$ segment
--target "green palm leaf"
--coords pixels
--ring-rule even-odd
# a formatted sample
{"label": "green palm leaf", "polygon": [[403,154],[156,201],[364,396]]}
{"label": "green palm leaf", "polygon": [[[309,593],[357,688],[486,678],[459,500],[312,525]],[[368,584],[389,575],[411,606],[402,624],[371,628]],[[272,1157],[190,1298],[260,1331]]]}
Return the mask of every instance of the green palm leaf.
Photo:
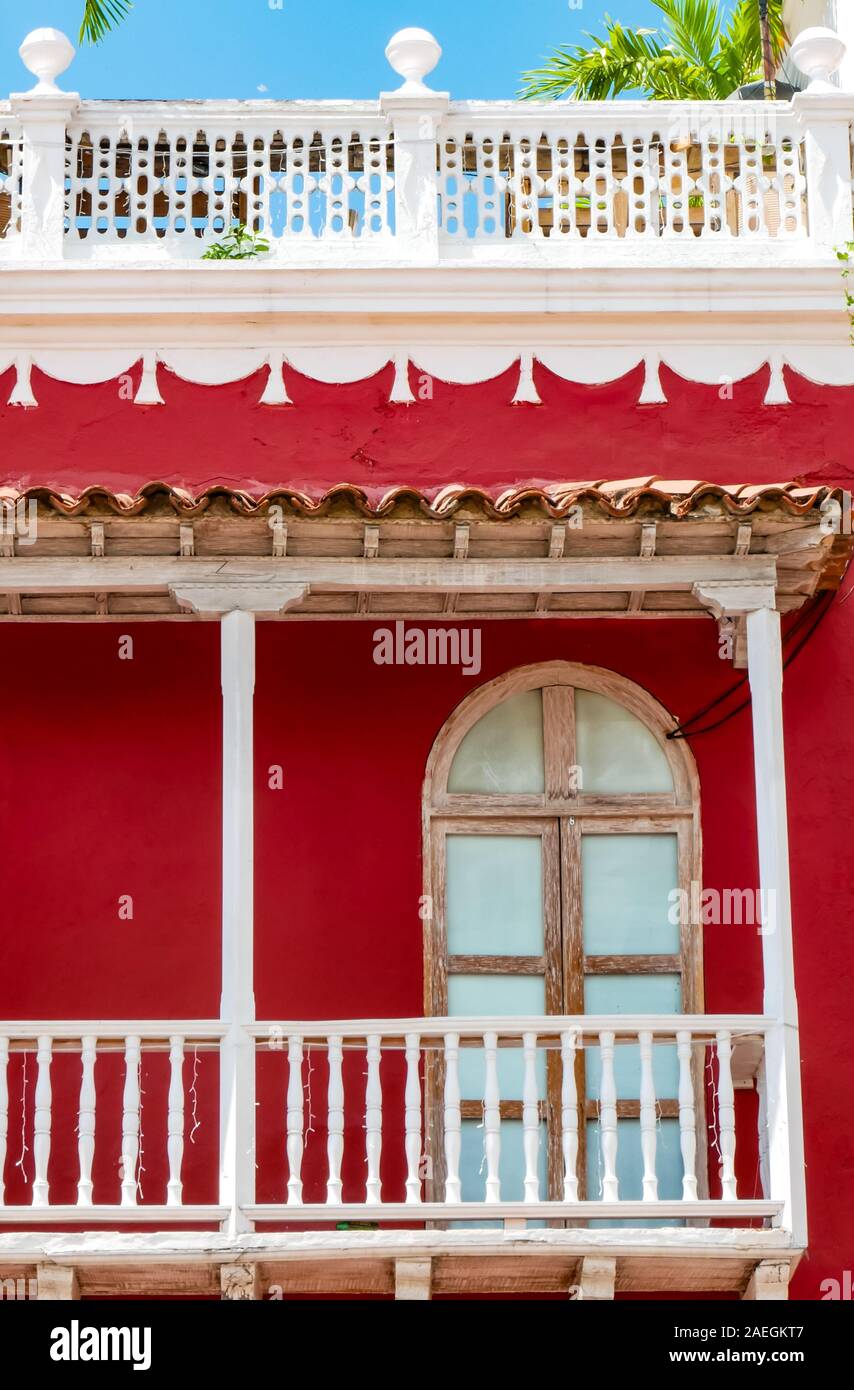
{"label": "green palm leaf", "polygon": [[[568,97],[580,100],[601,100],[636,91],[654,100],[704,100],[728,98],[739,86],[763,76],[758,0],[740,0],[724,29],[718,0],[652,0],[664,20],[661,30],[628,28],[606,16],[604,34],[585,34],[588,43],[557,49],[540,68],[523,73],[523,97],[549,99]],[[778,59],[785,49],[787,40],[782,18],[782,0],[768,0],[773,52]]]}
{"label": "green palm leaf", "polygon": [[99,43],[111,28],[125,18],[133,6],[130,0],[85,0],[84,10],[79,37],[80,42]]}

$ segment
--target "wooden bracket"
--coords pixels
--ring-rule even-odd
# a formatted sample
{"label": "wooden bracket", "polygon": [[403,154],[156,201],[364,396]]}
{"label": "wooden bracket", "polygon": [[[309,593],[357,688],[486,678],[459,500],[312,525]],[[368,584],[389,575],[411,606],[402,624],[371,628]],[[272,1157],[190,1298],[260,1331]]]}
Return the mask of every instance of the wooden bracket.
{"label": "wooden bracket", "polygon": [[80,1299],[79,1284],[75,1267],[50,1264],[44,1264],[37,1267],[37,1301],[76,1301]]}
{"label": "wooden bracket", "polygon": [[753,1271],[742,1299],[749,1301],[787,1301],[789,1296],[788,1290],[790,1275],[790,1266],[788,1262],[760,1261]]}
{"label": "wooden bracket", "polygon": [[253,1301],[261,1299],[260,1271],[257,1264],[232,1264],[221,1266],[220,1273],[221,1297],[223,1301]]}
{"label": "wooden bracket", "polygon": [[432,1259],[406,1259],[395,1259],[395,1300],[400,1301],[429,1301],[432,1297],[431,1285],[432,1279]]}

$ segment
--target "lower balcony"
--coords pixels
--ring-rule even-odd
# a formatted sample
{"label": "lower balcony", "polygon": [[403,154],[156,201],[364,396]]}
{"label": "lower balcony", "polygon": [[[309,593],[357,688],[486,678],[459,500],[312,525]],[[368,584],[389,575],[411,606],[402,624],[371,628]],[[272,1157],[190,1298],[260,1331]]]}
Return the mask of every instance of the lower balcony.
{"label": "lower balcony", "polygon": [[214,1292],[231,1280],[228,1296],[265,1297],[267,1290],[378,1293],[421,1298],[437,1292],[554,1291],[577,1297],[608,1297],[622,1290],[722,1290],[762,1297],[770,1281],[781,1297],[797,1254],[787,1222],[787,1193],[773,1190],[764,1135],[778,1122],[766,1067],[778,1026],[760,1016],[639,1015],[257,1023],[237,1031],[203,1021],[0,1024],[0,1174],[5,1174],[0,1226],[0,1278],[22,1280],[58,1267],[88,1293],[125,1279],[128,1291]]}

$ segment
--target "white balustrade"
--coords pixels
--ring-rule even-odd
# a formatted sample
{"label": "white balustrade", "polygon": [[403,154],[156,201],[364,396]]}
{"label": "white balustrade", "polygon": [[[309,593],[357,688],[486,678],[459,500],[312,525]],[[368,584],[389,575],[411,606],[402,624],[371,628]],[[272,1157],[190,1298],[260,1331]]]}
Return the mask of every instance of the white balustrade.
{"label": "white balustrade", "polygon": [[[270,242],[273,258],[314,263],[314,249],[323,247],[327,263],[351,265],[365,247],[405,264],[432,264],[466,243],[487,250],[509,243],[556,247],[585,243],[782,244],[811,241],[825,256],[851,236],[849,136],[852,103],[820,77],[790,102],[738,101],[455,102],[423,81],[442,51],[431,35],[420,35],[421,55],[412,66],[412,34],[393,37],[385,53],[405,83],[371,101],[84,101],[50,81],[0,104],[0,258],[50,261],[69,258],[193,258],[239,223]],[[799,37],[799,59],[823,74],[828,58]],[[74,50],[60,37],[55,46],[60,72]]]}
{"label": "white balustrade", "polygon": [[[286,1145],[275,1161],[261,1134],[258,1141],[261,1186],[269,1191],[288,1173],[281,1201],[243,1205],[245,1220],[354,1221],[369,1210],[371,1221],[511,1220],[672,1219],[778,1220],[784,1199],[736,1193],[734,1087],[761,1067],[763,1042],[775,1025],[765,1017],[639,1016],[602,1017],[461,1018],[250,1024],[244,1030],[247,1044],[266,1056],[270,1036],[287,1037],[287,1074],[279,1103],[286,1112]],[[0,1024],[0,1159],[6,1144],[4,1221],[31,1221],[34,1208],[61,1222],[140,1221],[222,1220],[223,1205],[187,1206],[182,1175],[185,1116],[216,1150],[219,1115],[197,1114],[198,1049],[218,1050],[226,1024],[101,1024]],[[138,1192],[137,1178],[144,1141],[145,1112],[166,1115],[166,1136],[145,1146],[148,1172],[164,1174],[165,1196]],[[122,1178],[103,1202],[92,1198],[97,1145],[121,1146]],[[78,1155],[77,1202],[66,1205],[47,1185],[51,1153]],[[303,1069],[308,1055],[327,1057],[326,1093],[307,1104]],[[632,1144],[631,1125],[639,1132],[642,1173],[618,1182],[618,1151]],[[96,1121],[97,1084],[121,1094],[121,1129],[108,1133],[108,1106]],[[709,1198],[698,1168],[707,1169],[713,1152],[720,1153],[721,1196]],[[23,1142],[20,1164],[10,1165],[8,1137],[33,1125],[32,1154]],[[139,1090],[142,1059],[151,1050],[165,1054],[166,1068],[146,1067],[146,1096]],[[361,1064],[365,1088],[344,1086],[346,1056]],[[35,1087],[23,1085],[22,1057],[36,1053]],[[423,1196],[424,1159],[445,1175]],[[78,1069],[68,1072],[65,1053],[78,1057]],[[249,1132],[239,1142],[250,1152],[256,1136]],[[67,1125],[68,1100],[77,1113],[74,1127]],[[580,1066],[589,1049],[600,1066]],[[694,1055],[710,1057],[712,1065],[694,1067]],[[672,1139],[662,1142],[662,1126],[671,1126]]]}
{"label": "white balustrade", "polygon": [[[222,1024],[75,1024],[46,1022],[30,1026],[0,1023],[0,1202],[5,1218],[20,1224],[37,1208],[52,1221],[86,1223],[109,1219],[141,1221],[219,1220],[221,1211],[215,1200],[188,1208],[183,1195],[184,1122],[188,1101],[192,1103],[195,1124],[197,1064],[191,1077],[184,1064],[188,1046],[194,1050],[217,1051],[225,1030]],[[168,1084],[153,1075],[147,1083],[152,1104],[166,1112],[166,1141],[158,1155],[151,1154],[151,1169],[167,1170],[165,1201],[143,1200],[137,1183],[144,1142],[141,1079],[142,1058],[145,1052],[168,1053]],[[120,1165],[106,1201],[94,1201],[93,1180],[97,1146],[104,1142],[113,1154],[120,1150]],[[76,1199],[65,1204],[50,1187],[48,1173],[52,1154],[66,1167],[75,1154],[77,1162]],[[96,1130],[96,1075],[101,1077],[98,1086],[114,1092],[121,1105],[121,1120],[109,1124],[103,1115]],[[20,1134],[20,1154],[12,1167],[8,1164],[10,1131]],[[35,1088],[25,1065],[36,1052]],[[68,1054],[79,1059],[79,1068],[70,1073],[64,1064]],[[208,1114],[206,1121],[215,1137],[219,1116]],[[73,1127],[65,1122],[70,1100],[74,1115]],[[30,1122],[33,1128],[32,1153],[26,1141]],[[22,1062],[20,1073],[12,1073],[12,1060]],[[122,1061],[121,1075],[110,1062]],[[4,1168],[8,1170],[9,1183],[3,1184]],[[57,1111],[64,1119],[58,1130]],[[61,1111],[55,1103],[62,1094]]]}
{"label": "white balustrade", "polygon": [[439,186],[442,238],[493,244],[509,239],[543,242],[637,240],[797,240],[807,236],[803,134],[796,114],[787,104],[741,103],[657,103],[655,110],[629,103],[602,102],[531,107],[477,102],[452,110],[440,129]]}
{"label": "white balustrade", "polygon": [[374,107],[348,107],[336,116],[317,111],[299,120],[270,104],[204,103],[190,115],[170,104],[91,103],[70,123],[67,162],[67,218],[69,247],[87,255],[99,246],[160,246],[169,257],[196,255],[213,240],[222,239],[235,223],[248,227],[270,243],[360,242],[389,236],[391,219],[392,135],[390,124]]}

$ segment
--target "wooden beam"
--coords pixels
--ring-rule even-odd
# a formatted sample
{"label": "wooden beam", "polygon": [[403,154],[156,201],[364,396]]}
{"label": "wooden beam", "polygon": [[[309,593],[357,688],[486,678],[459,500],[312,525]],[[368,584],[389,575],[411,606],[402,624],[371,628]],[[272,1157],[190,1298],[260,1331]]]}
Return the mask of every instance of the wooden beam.
{"label": "wooden beam", "polygon": [[617,592],[639,588],[690,591],[696,587],[702,602],[733,598],[757,607],[757,591],[776,585],[776,560],[768,556],[683,556],[566,558],[558,559],[425,560],[381,558],[291,557],[272,565],[270,557],[221,558],[164,556],[31,558],[19,555],[13,558],[0,558],[0,592],[29,594],[110,592],[136,590],[173,591],[189,584],[260,588],[275,581],[309,585],[313,592],[365,591],[406,593],[459,591],[501,593],[536,592]]}

